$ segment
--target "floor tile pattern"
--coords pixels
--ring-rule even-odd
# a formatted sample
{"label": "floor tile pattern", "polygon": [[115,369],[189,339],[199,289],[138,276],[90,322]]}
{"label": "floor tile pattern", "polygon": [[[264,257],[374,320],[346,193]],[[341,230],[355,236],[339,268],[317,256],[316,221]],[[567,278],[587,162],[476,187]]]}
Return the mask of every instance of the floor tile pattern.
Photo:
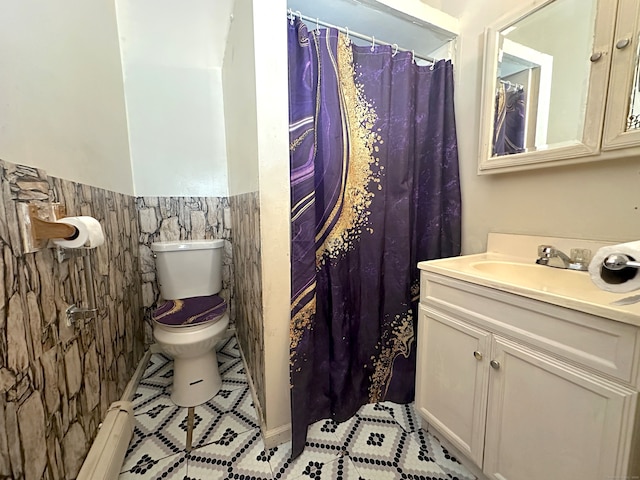
{"label": "floor tile pattern", "polygon": [[137,390],[134,400],[135,428],[119,479],[168,479],[191,480],[238,479],[251,480],[390,480],[400,479],[417,480],[475,480],[473,476],[430,434],[421,429],[412,404],[402,405],[387,402],[363,406],[351,419],[339,424],[331,420],[321,420],[310,427],[305,450],[295,461],[290,459],[291,446],[289,442],[269,450],[265,449],[244,368],[235,337],[218,344],[218,361],[223,383],[221,390],[214,398],[195,408],[193,439],[193,449],[186,453],[187,409],[173,405],[170,399],[172,361],[167,355],[153,354]]}

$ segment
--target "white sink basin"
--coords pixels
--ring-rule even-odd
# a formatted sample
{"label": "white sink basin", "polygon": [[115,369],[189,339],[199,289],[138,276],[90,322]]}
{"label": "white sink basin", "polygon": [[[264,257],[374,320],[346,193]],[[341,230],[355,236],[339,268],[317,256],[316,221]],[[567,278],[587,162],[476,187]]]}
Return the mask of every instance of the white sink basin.
{"label": "white sink basin", "polygon": [[525,287],[566,294],[595,289],[587,273],[583,272],[532,264],[488,260],[484,261],[472,262],[469,266],[480,274],[488,275],[509,284],[521,285]]}
{"label": "white sink basin", "polygon": [[[488,239],[487,247],[489,252],[419,262],[418,267],[422,270],[422,274],[438,276],[432,278],[432,284],[446,285],[452,279],[580,311],[640,326],[640,303],[637,299],[640,295],[617,294],[601,290],[592,282],[588,273],[535,264],[537,246],[544,244],[553,245],[564,251],[568,251],[572,248],[587,248],[594,252],[608,244],[594,241],[553,237],[490,233]],[[428,290],[421,293],[427,296],[431,294]],[[470,292],[476,292],[472,286]]]}
{"label": "white sink basin", "polygon": [[519,295],[613,319],[618,319],[640,325],[640,303],[627,304],[617,303],[626,296],[604,291],[597,288],[590,279],[588,272],[583,272],[535,264],[535,259],[525,259],[512,256],[488,253],[420,262],[418,266],[423,270]]}

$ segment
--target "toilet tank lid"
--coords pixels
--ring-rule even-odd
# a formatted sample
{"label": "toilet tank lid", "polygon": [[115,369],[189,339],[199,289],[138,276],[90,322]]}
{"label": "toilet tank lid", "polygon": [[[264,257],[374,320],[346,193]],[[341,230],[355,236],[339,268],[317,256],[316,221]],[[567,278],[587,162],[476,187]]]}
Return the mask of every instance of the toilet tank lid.
{"label": "toilet tank lid", "polygon": [[197,250],[222,248],[224,244],[224,240],[220,239],[210,239],[208,240],[183,240],[169,241],[153,242],[151,245],[151,249],[156,252],[161,251]]}

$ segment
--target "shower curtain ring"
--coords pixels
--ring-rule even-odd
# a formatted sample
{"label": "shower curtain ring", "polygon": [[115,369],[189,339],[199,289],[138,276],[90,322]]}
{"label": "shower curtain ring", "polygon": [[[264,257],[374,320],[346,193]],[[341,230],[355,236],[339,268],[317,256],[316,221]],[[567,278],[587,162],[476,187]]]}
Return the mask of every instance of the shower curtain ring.
{"label": "shower curtain ring", "polygon": [[290,23],[290,25],[294,25],[294,21],[295,17],[292,9],[290,8],[289,7],[288,11]]}
{"label": "shower curtain ring", "polygon": [[297,15],[300,21],[304,20],[302,19],[302,15],[300,11],[299,10],[295,12]]}
{"label": "shower curtain ring", "polygon": [[372,41],[371,52],[374,52],[375,44],[375,36],[372,36]]}
{"label": "shower curtain ring", "polygon": [[349,28],[347,27],[345,27],[345,30],[347,42],[350,42],[349,32]]}
{"label": "shower curtain ring", "polygon": [[315,29],[316,35],[320,35],[319,22],[319,18],[316,18],[316,31]]}
{"label": "shower curtain ring", "polygon": [[395,57],[398,52],[398,44],[393,43],[395,44],[393,44],[394,50],[394,51],[392,55],[392,57]]}
{"label": "shower curtain ring", "polygon": [[415,58],[415,51],[413,50],[411,51],[412,55],[412,63],[416,64],[414,63],[416,63]]}

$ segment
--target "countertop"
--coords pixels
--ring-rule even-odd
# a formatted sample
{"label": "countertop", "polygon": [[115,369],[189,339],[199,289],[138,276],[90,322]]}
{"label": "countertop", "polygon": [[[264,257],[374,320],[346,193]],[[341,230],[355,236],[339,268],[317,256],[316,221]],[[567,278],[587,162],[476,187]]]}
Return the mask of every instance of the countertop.
{"label": "countertop", "polygon": [[[595,286],[586,272],[561,269],[535,264],[534,260],[517,255],[489,252],[485,253],[419,262],[418,267],[422,270],[533,299],[603,317],[640,327],[640,291],[620,294],[603,291]],[[624,299],[636,302],[626,305],[615,304]]]}

